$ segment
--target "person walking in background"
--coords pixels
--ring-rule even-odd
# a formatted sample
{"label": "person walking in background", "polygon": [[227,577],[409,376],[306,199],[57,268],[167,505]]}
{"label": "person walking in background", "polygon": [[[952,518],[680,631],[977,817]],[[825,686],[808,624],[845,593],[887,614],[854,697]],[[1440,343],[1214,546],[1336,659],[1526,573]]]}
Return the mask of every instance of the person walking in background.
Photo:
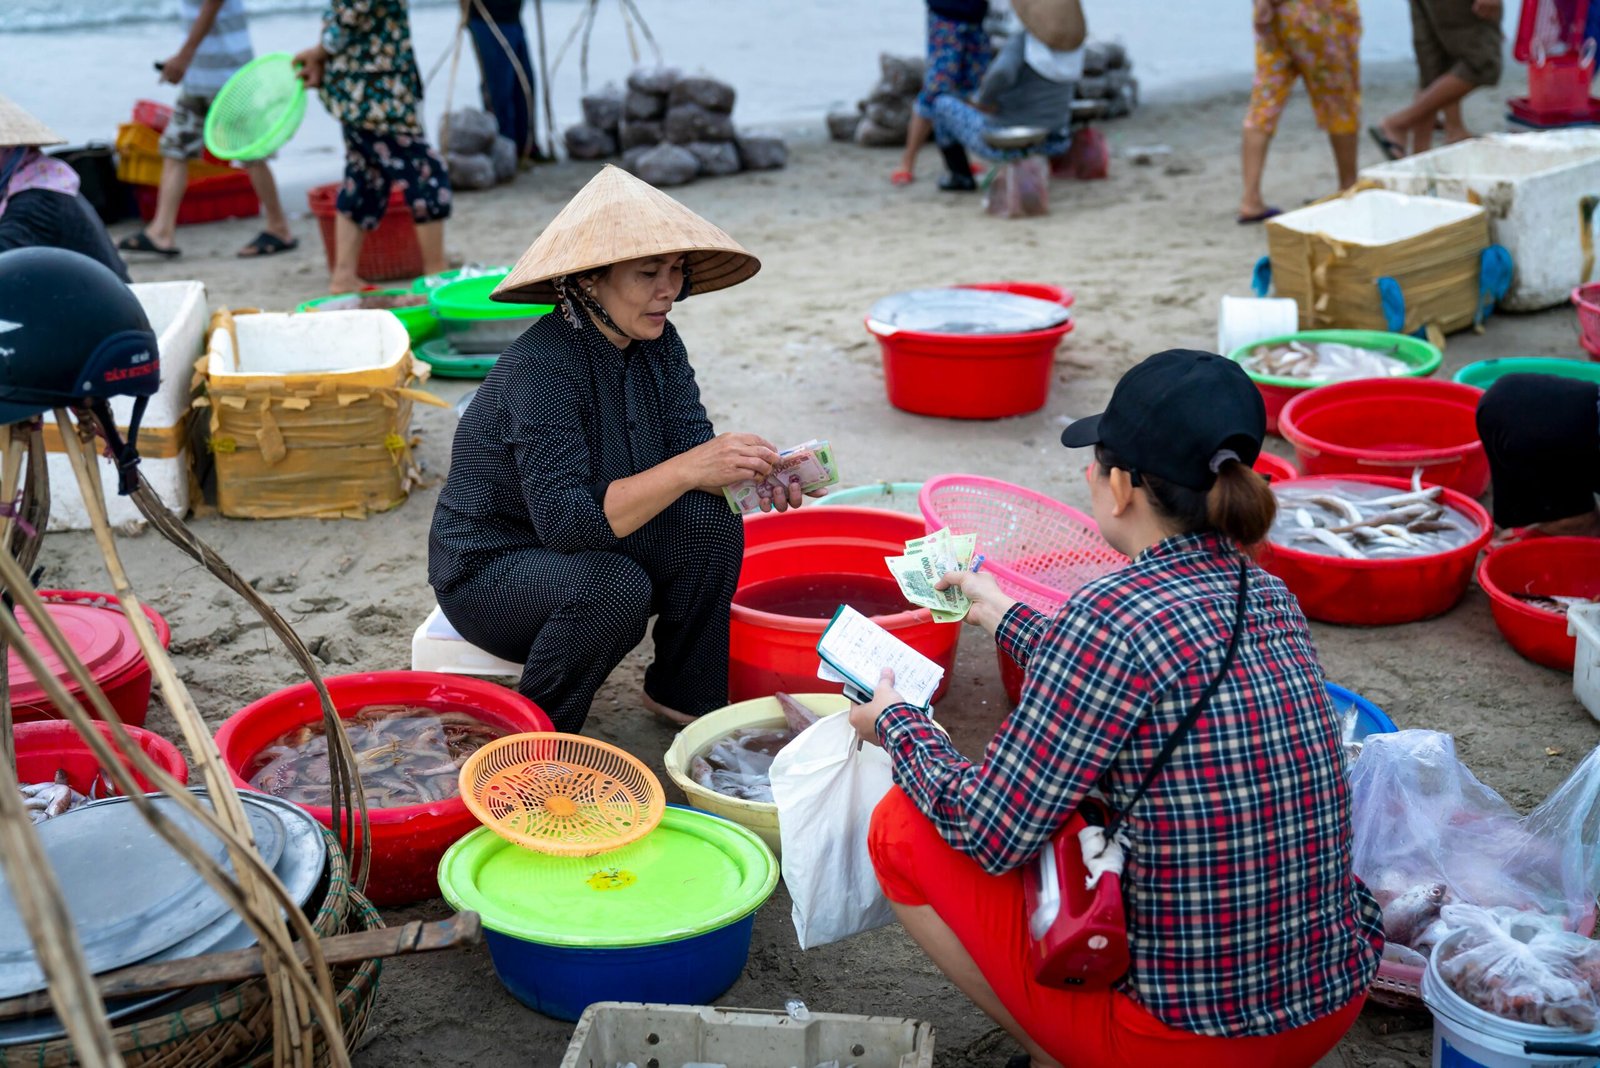
{"label": "person walking in background", "polygon": [[1447,140],[1453,141],[1468,136],[1460,116],[1460,102],[1476,88],[1497,85],[1503,66],[1502,0],[1410,0],[1414,50],[1418,66],[1420,91],[1411,104],[1369,128],[1369,132],[1389,160],[1431,149],[1435,114],[1445,112]]}
{"label": "person walking in background", "polygon": [[[180,86],[178,99],[158,145],[163,160],[155,213],[146,228],[119,241],[118,248],[126,252],[150,253],[167,259],[181,254],[174,241],[179,208],[188,185],[188,161],[199,158],[204,147],[204,121],[212,101],[230,77],[254,57],[243,0],[182,0],[182,10],[191,27],[181,48],[158,66],[160,81]],[[264,229],[237,253],[242,257],[264,256],[292,250],[298,245],[290,229],[271,170],[264,159],[243,162],[266,218]]]}
{"label": "person walking in background", "polygon": [[516,144],[519,158],[539,158],[535,145],[534,105],[536,100],[534,72],[521,19],[522,0],[462,0],[481,70],[481,90],[485,108],[495,116],[501,135],[508,137]]}
{"label": "person walking in background", "polygon": [[445,269],[443,222],[451,213],[451,189],[445,163],[426,140],[419,113],[423,87],[413,51],[406,0],[330,0],[323,14],[321,42],[294,56],[306,85],[320,89],[326,109],[341,125],[346,149],[345,176],[336,200],[336,251],[329,291],[336,293],[353,291],[364,285],[356,272],[365,233],[378,228],[387,209],[392,185],[399,184],[414,219],[425,275]]}
{"label": "person walking in background", "polygon": [[1257,223],[1281,213],[1263,199],[1262,181],[1269,145],[1296,79],[1304,80],[1319,127],[1328,135],[1336,166],[1339,189],[1349,188],[1356,180],[1360,103],[1359,47],[1361,27],[1357,0],[1254,0],[1256,68],[1250,103],[1243,125],[1241,158],[1244,189],[1238,211],[1238,223]]}
{"label": "person walking in background", "polygon": [[964,99],[976,92],[994,54],[983,24],[988,11],[988,0],[927,0],[927,57],[923,86],[915,102],[900,167],[890,175],[893,185],[908,185],[913,181],[917,154],[930,138],[933,129],[934,101],[942,94],[953,94]]}

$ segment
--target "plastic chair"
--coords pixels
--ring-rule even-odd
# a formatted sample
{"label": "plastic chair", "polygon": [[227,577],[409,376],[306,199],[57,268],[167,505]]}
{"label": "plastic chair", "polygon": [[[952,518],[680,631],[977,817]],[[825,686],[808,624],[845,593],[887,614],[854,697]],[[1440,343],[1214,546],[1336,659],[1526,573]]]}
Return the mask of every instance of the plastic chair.
{"label": "plastic chair", "polygon": [[509,676],[520,677],[524,665],[498,658],[466,641],[447,620],[439,607],[435,606],[412,636],[412,670],[489,677]]}

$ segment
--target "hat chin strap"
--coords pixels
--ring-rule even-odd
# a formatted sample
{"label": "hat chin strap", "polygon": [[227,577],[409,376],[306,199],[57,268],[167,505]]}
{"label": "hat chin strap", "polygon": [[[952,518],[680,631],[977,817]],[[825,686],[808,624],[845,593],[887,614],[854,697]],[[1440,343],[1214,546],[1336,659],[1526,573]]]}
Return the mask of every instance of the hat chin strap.
{"label": "hat chin strap", "polygon": [[101,424],[101,429],[107,441],[110,454],[117,466],[119,495],[126,496],[132,494],[139,484],[139,466],[140,458],[135,445],[139,426],[148,404],[148,397],[138,395],[134,400],[127,441],[123,442],[106,398],[89,398],[88,406]]}

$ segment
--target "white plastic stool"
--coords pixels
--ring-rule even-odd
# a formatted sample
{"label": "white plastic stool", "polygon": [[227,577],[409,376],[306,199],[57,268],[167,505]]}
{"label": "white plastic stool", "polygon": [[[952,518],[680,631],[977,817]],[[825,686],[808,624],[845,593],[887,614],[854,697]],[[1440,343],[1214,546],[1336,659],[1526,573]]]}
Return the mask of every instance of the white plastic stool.
{"label": "white plastic stool", "polygon": [[414,633],[412,643],[412,670],[480,676],[521,676],[523,665],[498,658],[463,639],[436,605]]}

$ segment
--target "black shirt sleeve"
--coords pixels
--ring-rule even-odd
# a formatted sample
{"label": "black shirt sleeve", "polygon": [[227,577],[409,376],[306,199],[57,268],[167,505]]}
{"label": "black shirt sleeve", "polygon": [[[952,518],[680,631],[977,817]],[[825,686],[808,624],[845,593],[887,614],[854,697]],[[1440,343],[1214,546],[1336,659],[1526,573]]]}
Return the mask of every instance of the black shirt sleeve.
{"label": "black shirt sleeve", "polygon": [[663,401],[662,426],[666,457],[673,457],[712,439],[715,433],[702,402],[693,370],[689,363],[686,348],[674,330],[662,362]]}
{"label": "black shirt sleeve", "polygon": [[116,252],[101,222],[84,198],[46,189],[27,189],[14,194],[8,199],[4,213],[0,215],[0,251],[26,247],[57,247],[84,254],[106,265],[124,282],[130,281],[126,266]]}

